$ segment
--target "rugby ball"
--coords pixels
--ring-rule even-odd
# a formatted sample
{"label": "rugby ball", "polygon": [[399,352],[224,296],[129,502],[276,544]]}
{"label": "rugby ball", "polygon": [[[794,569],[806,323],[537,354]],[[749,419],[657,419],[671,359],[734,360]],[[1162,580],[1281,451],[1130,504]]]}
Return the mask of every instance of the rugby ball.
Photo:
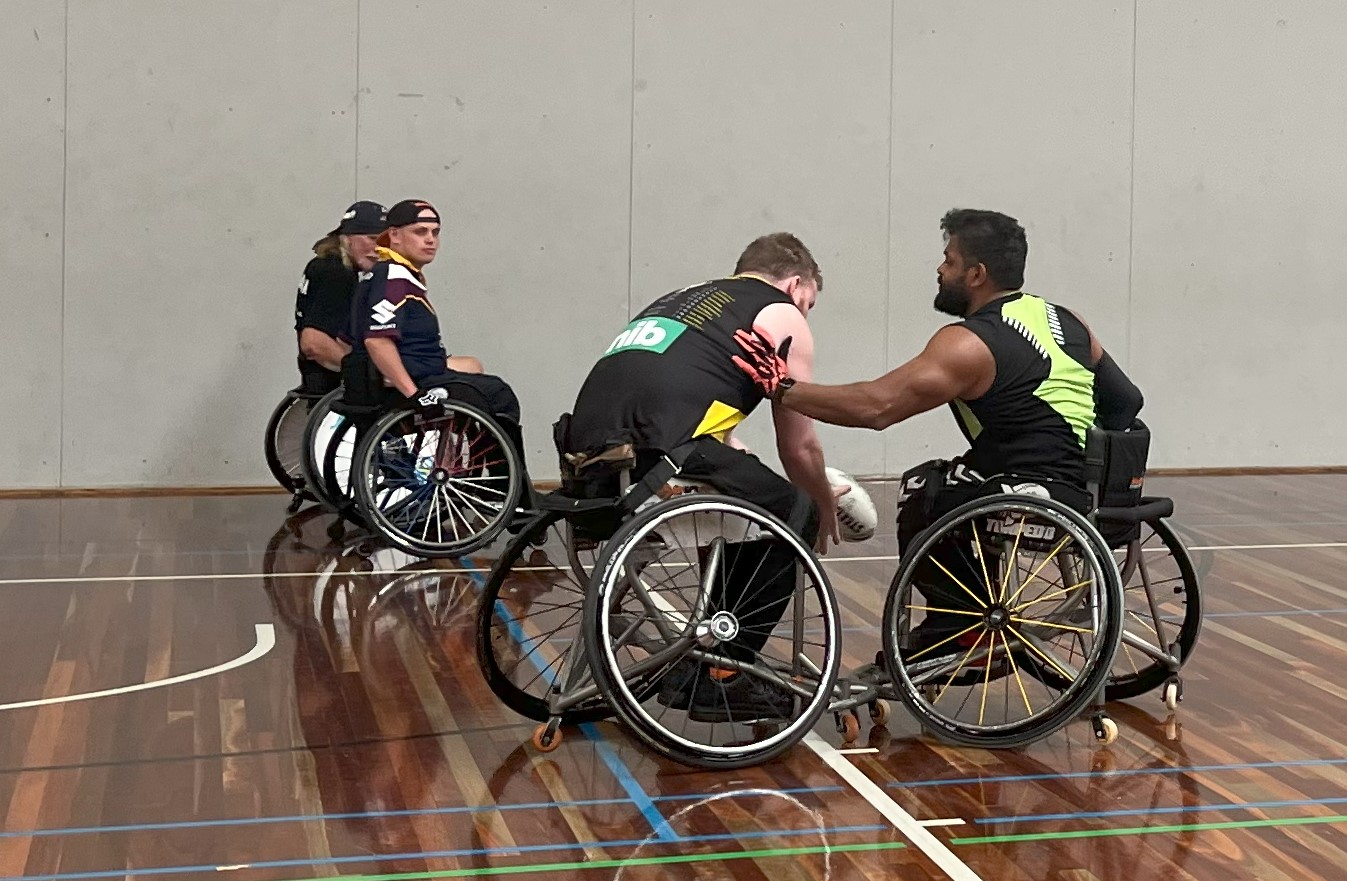
{"label": "rugby ball", "polygon": [[840,497],[837,501],[837,515],[841,537],[844,541],[853,542],[865,541],[874,535],[877,527],[877,512],[872,500],[864,488],[852,479],[849,475],[837,468],[827,467],[825,471],[830,484],[834,487],[843,486],[851,487],[850,491]]}

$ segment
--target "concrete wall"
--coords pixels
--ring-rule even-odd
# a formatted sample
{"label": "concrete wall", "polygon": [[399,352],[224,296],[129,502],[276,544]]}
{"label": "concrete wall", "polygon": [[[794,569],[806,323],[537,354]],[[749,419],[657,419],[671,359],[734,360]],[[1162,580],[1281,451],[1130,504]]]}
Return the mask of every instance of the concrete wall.
{"label": "concrete wall", "polygon": [[[634,311],[662,292],[726,271],[751,237],[780,228],[798,232],[820,257],[827,283],[815,319],[822,381],[870,378],[912,356],[942,321],[931,309],[941,213],[953,206],[997,208],[1020,217],[1030,233],[1028,288],[1081,311],[1146,392],[1155,466],[1347,464],[1333,404],[1345,364],[1334,268],[1347,231],[1347,174],[1338,154],[1347,136],[1347,75],[1334,36],[1347,31],[1347,8],[1331,0],[1090,3],[970,0],[931,4],[844,0],[494,2],[490,0],[241,0],[221,6],[153,0],[0,0],[0,74],[12,123],[0,131],[0,225],[6,371],[0,398],[14,428],[0,439],[0,487],[265,484],[260,428],[293,377],[292,295],[310,245],[354,198],[430,198],[445,215],[445,244],[429,275],[450,350],[478,355],[519,389],[535,474],[554,474],[548,426],[571,401],[590,361]],[[931,413],[884,433],[826,429],[829,460],[858,474],[897,474],[916,461],[961,447],[948,413]],[[742,432],[754,447],[771,446],[765,413]]]}

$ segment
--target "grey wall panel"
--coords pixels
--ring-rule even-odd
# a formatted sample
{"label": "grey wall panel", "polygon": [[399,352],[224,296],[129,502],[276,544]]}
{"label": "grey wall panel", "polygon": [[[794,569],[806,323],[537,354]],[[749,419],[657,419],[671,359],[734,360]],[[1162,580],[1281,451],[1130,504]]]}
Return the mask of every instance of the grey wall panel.
{"label": "grey wall panel", "polygon": [[1342,158],[1347,136],[1347,66],[1342,61],[1341,35],[1347,32],[1347,6],[1332,2],[1210,2],[1178,4],[1142,2],[1138,16],[1135,264],[1133,286],[1132,364],[1148,398],[1146,413],[1154,431],[1153,463],[1178,466],[1340,465],[1347,461],[1341,407],[1347,327],[1339,270],[1347,226],[1347,175]]}
{"label": "grey wall panel", "polygon": [[[818,378],[829,383],[874,376],[882,369],[886,322],[888,129],[890,102],[890,6],[862,0],[821,4],[804,0],[757,0],[730,4],[702,1],[673,4],[643,0],[637,4],[632,221],[632,310],[662,294],[704,278],[730,273],[741,249],[757,235],[783,229],[797,233],[816,255],[825,277],[824,292],[810,322],[817,340]],[[882,439],[870,432],[825,428],[821,433],[829,461],[858,474],[883,471]],[[756,450],[775,462],[770,416],[763,407],[738,434]]]}
{"label": "grey wall panel", "polygon": [[530,465],[539,478],[557,473],[549,425],[571,404],[588,367],[625,322],[628,270],[632,24],[630,4],[590,0],[566,3],[416,2],[363,3],[361,24],[360,187],[362,194],[390,203],[408,197],[427,198],[439,207],[444,223],[441,253],[427,271],[431,294],[450,353],[474,354],[513,385],[522,400]]}
{"label": "grey wall panel", "polygon": [[64,207],[65,15],[63,3],[0,0],[0,80],[5,90],[5,123],[0,133],[0,219],[0,276],[6,280],[0,298],[6,316],[0,323],[0,348],[5,354],[5,379],[0,384],[0,406],[10,427],[0,439],[0,487],[56,486],[60,481],[61,415],[62,260]]}
{"label": "grey wall panel", "polygon": [[[938,4],[898,4],[894,33],[894,82],[891,299],[888,362],[893,367],[914,356],[947,319],[931,310],[943,244],[938,221],[953,207],[993,209],[1016,216],[1027,229],[1030,244],[1025,289],[1080,311],[1107,344],[1126,360],[1128,277],[1133,10],[1130,4],[1064,4],[1047,0],[1001,4],[968,1]],[[939,411],[888,432],[888,470],[895,474],[931,456],[950,457],[966,448],[947,411]]]}
{"label": "grey wall panel", "polygon": [[259,483],[268,480],[261,455],[261,429],[266,414],[294,380],[293,295],[310,243],[333,224],[353,194],[355,0],[184,4],[159,0],[73,0],[70,4],[70,73],[65,355],[65,482],[72,485]]}

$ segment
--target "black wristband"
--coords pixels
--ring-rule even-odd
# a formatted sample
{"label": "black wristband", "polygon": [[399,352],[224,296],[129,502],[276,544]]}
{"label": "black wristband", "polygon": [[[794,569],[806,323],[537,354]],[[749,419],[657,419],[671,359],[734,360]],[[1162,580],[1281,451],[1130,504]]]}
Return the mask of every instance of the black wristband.
{"label": "black wristband", "polygon": [[778,383],[771,397],[772,401],[778,403],[782,403],[785,393],[797,383],[793,378],[787,377],[783,377]]}

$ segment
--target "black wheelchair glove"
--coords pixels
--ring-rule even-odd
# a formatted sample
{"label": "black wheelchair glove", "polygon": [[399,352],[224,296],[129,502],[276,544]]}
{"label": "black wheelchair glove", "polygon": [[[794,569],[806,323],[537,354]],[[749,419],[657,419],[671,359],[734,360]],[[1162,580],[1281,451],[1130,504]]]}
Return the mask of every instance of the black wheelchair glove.
{"label": "black wheelchair glove", "polygon": [[431,387],[418,390],[407,398],[407,403],[420,417],[429,418],[443,416],[445,411],[441,403],[449,398],[447,390],[441,387]]}

